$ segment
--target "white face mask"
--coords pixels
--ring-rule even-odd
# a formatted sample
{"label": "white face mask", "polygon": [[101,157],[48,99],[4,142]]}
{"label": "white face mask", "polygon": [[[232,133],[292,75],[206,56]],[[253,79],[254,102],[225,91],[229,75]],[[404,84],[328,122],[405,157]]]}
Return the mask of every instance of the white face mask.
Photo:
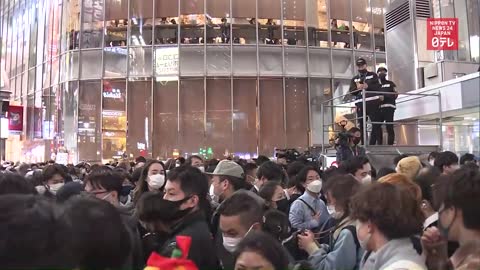
{"label": "white face mask", "polygon": [[432,159],[432,160],[429,161],[429,164],[432,166],[434,166],[434,161],[436,161]]}
{"label": "white face mask", "polygon": [[165,176],[161,174],[156,174],[148,177],[148,185],[153,189],[160,189],[165,183]]}
{"label": "white face mask", "polygon": [[198,167],[198,168],[203,174],[205,171],[205,167],[203,166]]}
{"label": "white face mask", "polygon": [[247,232],[243,237],[233,238],[234,237],[229,237],[222,235],[223,241],[223,245],[226,250],[230,253],[233,253],[236,249],[238,245],[243,239],[243,238],[247,236],[250,231],[252,230],[253,226],[254,225],[252,225]]}
{"label": "white face mask", "polygon": [[369,243],[372,236],[371,232],[370,234],[369,232],[365,239],[363,239],[363,240],[358,237],[359,235],[360,225],[361,223],[357,221],[356,226],[356,230],[357,238],[362,249],[366,251],[368,250],[368,243]]}
{"label": "white face mask", "polygon": [[330,214],[333,218],[336,212],[335,207],[336,206],[331,205],[327,205],[327,210],[329,214]]}
{"label": "white face mask", "polygon": [[62,186],[63,188],[64,183],[56,183],[58,184],[49,185],[49,188],[50,192],[54,194],[55,195]]}
{"label": "white face mask", "polygon": [[209,195],[212,201],[217,202],[218,202],[218,196],[216,196],[214,192],[214,188],[213,184],[211,184],[209,190]]}
{"label": "white face mask", "polygon": [[372,178],[371,175],[368,175],[364,177],[361,182],[363,183],[361,184],[368,184],[372,182]]}

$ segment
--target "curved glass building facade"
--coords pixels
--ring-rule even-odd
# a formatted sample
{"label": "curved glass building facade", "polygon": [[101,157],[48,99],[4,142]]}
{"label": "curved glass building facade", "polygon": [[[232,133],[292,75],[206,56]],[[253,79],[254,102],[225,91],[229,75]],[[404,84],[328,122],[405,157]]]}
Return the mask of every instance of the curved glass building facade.
{"label": "curved glass building facade", "polygon": [[349,80],[355,73],[354,58],[363,57],[368,61],[371,71],[386,63],[384,29],[384,7],[386,0],[105,0],[6,0],[1,5],[1,67],[6,88],[12,92],[10,104],[24,106],[24,131],[9,136],[6,145],[6,159],[33,161],[48,159],[60,153],[68,153],[68,161],[99,161],[124,156],[166,157],[199,153],[217,157],[236,154],[247,158],[260,154],[273,155],[275,148],[293,147],[302,150],[320,143],[321,100],[348,92]]}

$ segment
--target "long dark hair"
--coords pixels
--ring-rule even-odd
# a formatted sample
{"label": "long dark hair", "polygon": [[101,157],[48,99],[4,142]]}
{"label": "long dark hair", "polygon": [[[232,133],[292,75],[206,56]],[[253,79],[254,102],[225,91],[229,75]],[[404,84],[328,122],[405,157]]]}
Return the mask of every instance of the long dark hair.
{"label": "long dark hair", "polygon": [[[137,202],[139,198],[140,198],[142,194],[148,191],[148,185],[147,181],[149,168],[154,164],[158,164],[162,165],[163,170],[165,174],[165,166],[163,162],[156,160],[149,160],[143,168],[141,175],[137,183],[136,182],[136,187],[134,191],[134,196],[133,198],[134,202]],[[163,185],[161,189],[163,189]]]}

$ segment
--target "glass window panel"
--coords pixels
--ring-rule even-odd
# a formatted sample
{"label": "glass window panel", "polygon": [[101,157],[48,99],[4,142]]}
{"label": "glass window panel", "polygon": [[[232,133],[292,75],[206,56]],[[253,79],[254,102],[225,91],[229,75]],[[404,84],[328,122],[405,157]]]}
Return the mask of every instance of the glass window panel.
{"label": "glass window panel", "polygon": [[310,75],[330,75],[331,73],[330,66],[330,50],[320,49],[313,49],[313,48],[309,50],[310,56],[309,69]]}
{"label": "glass window panel", "polygon": [[467,0],[467,16],[469,23],[469,36],[471,60],[478,63],[480,62],[480,20],[478,15],[480,7],[478,0]]}
{"label": "glass window panel", "polygon": [[78,79],[79,77],[79,53],[77,52],[67,53],[67,60],[66,66],[67,64],[67,69],[66,69],[68,72],[67,79],[72,79],[70,80]]}
{"label": "glass window panel", "polygon": [[260,43],[276,45],[280,44],[282,39],[281,26],[281,4],[280,0],[273,0],[269,1],[258,1],[258,18],[259,36],[258,38]]}
{"label": "glass window panel", "polygon": [[152,45],[152,37],[153,33],[152,29],[153,19],[153,0],[130,0],[130,22],[129,26],[131,27],[130,40],[130,46],[147,45]]}
{"label": "glass window panel", "polygon": [[255,18],[256,14],[256,1],[254,0],[232,0],[232,17],[235,18]]}
{"label": "glass window panel", "polygon": [[329,47],[328,36],[328,28],[329,22],[327,10],[326,0],[307,0],[307,22],[308,32],[309,46],[322,47]]}
{"label": "glass window panel", "polygon": [[138,156],[151,157],[151,151],[150,140],[149,136],[153,133],[150,131],[151,127],[151,121],[152,93],[152,82],[150,79],[145,81],[132,81],[128,83],[128,92],[127,99],[128,103],[127,108],[128,129],[127,144],[127,153],[131,156],[137,157]]}
{"label": "glass window panel", "polygon": [[351,48],[351,9],[350,0],[338,0],[330,2],[330,26],[332,38],[332,47],[339,48]]}
{"label": "glass window panel", "polygon": [[259,154],[271,157],[273,156],[275,148],[284,148],[286,143],[284,123],[284,105],[283,84],[282,79],[260,79],[259,89],[260,121]]}
{"label": "glass window panel", "polygon": [[[126,20],[128,15],[127,13],[128,11],[128,0],[104,0],[106,4],[105,9],[105,17],[106,21],[117,20]],[[148,1],[149,0],[144,0],[141,2],[145,2],[146,5]],[[132,2],[136,2],[136,0],[132,0]]]}
{"label": "glass window panel", "polygon": [[309,105],[308,100],[308,92],[307,79],[299,78],[287,78],[285,81],[285,98],[286,106],[285,104],[286,124],[286,147],[298,149],[300,152],[308,150],[309,141],[308,140],[309,127],[308,108]]}
{"label": "glass window panel", "polygon": [[257,110],[256,106],[257,100],[257,80],[254,78],[237,78],[233,80],[233,140],[234,152],[236,156],[246,155],[255,156],[257,153]]}
{"label": "glass window panel", "polygon": [[[467,11],[466,0],[455,0],[454,3],[455,13],[455,17],[459,18],[458,33],[458,39],[459,43],[458,48],[458,61],[470,61],[470,45],[468,29],[470,22],[467,17]],[[477,8],[477,16],[479,12],[480,12]],[[477,23],[478,21],[478,15],[477,17]],[[477,25],[478,28],[478,22]]]}
{"label": "glass window panel", "polygon": [[82,22],[82,31],[81,44],[82,48],[96,48],[101,47],[102,43],[103,30],[104,26],[103,16],[104,10],[104,0],[87,0],[83,1],[82,13],[83,11]]}
{"label": "glass window panel", "polygon": [[153,157],[158,158],[165,159],[172,156],[174,150],[179,148],[178,139],[178,81],[158,82],[157,80],[154,84],[154,94],[153,98],[154,102],[153,129],[153,135],[152,139],[153,147]]}
{"label": "glass window panel", "polygon": [[289,0],[282,0],[283,4],[283,16],[284,34],[283,41],[285,45],[306,46],[305,29],[305,17],[306,9],[305,4],[306,0],[297,0],[293,1]]}
{"label": "glass window panel", "polygon": [[[62,119],[63,123],[63,139],[64,137],[63,145],[67,153],[75,159],[74,163],[78,162],[78,154],[77,141],[80,142],[80,140],[77,140],[77,134],[80,134],[80,129],[76,129],[79,127],[78,122],[79,115],[77,114],[81,112],[79,108],[78,100],[79,102],[79,84],[76,80],[75,82],[69,82],[64,84],[65,87],[63,97],[63,115]],[[88,107],[85,107],[83,111],[85,113],[88,111]],[[86,135],[85,130],[84,131],[84,135]]]}
{"label": "glass window panel", "polygon": [[333,67],[332,65],[334,77],[335,76],[351,76],[353,75],[352,70],[353,65],[352,56],[352,52],[350,51],[332,50],[333,56]]}
{"label": "glass window panel", "polygon": [[[36,88],[35,87],[35,78],[36,80],[35,74],[36,70],[35,68],[28,70],[28,80],[27,93],[34,93]],[[41,79],[41,74],[40,77]]]}
{"label": "glass window panel", "polygon": [[[353,20],[352,25],[354,44],[354,48],[364,50],[373,50],[372,41],[372,30],[373,26],[372,21],[372,8],[370,7],[369,0],[356,0],[352,1],[353,7],[352,5]],[[374,12],[379,12],[376,8]]]}
{"label": "glass window panel", "polygon": [[206,9],[209,16],[207,19],[206,30],[206,43],[230,43],[230,35],[231,19],[229,18],[230,10],[230,0],[212,0],[210,1],[206,1]]}
{"label": "glass window panel", "polygon": [[176,44],[178,35],[179,11],[178,2],[169,0],[155,0],[155,23],[154,21],[155,29],[155,44]]}
{"label": "glass window panel", "polygon": [[221,76],[223,75],[228,76],[231,72],[231,53],[230,46],[207,46],[207,75],[214,75]]}
{"label": "glass window panel", "polygon": [[256,46],[233,46],[233,72],[234,76],[256,76],[257,72],[257,57]]}
{"label": "glass window panel", "polygon": [[[154,0],[155,2],[155,16],[156,18],[169,17],[178,17],[179,12],[179,8],[177,4],[174,3],[177,1],[165,0]],[[189,1],[182,1],[182,5],[186,4]]]}
{"label": "glass window panel", "polygon": [[105,37],[105,46],[115,47],[118,46],[127,46],[127,39],[128,17],[128,0],[106,0],[105,15],[106,26]]}
{"label": "glass window panel", "polygon": [[109,47],[104,49],[104,69],[105,67],[104,76],[107,77],[125,77],[127,73],[127,56],[128,52],[126,47]]}
{"label": "glass window panel", "polygon": [[204,75],[204,47],[196,46],[180,46],[180,75]]}
{"label": "glass window panel", "polygon": [[348,96],[344,96],[343,98],[339,98],[340,97],[349,93],[350,80],[344,79],[334,79],[333,83],[333,98],[337,98],[338,99],[333,100],[335,105],[349,101],[350,97]]}
{"label": "glass window panel", "polygon": [[[43,88],[48,87],[51,85],[51,64],[50,60],[46,62],[45,62],[43,66]],[[41,85],[40,86],[41,88]]]}
{"label": "glass window panel", "polygon": [[102,147],[103,153],[102,158],[104,159],[121,158],[126,151],[126,131],[127,127],[126,106],[126,87],[125,80],[105,80],[103,83],[103,89],[102,96],[103,100],[102,107],[102,136],[103,140]]}
{"label": "glass window panel", "polygon": [[289,75],[296,75],[305,76],[307,73],[307,53],[306,48],[287,48],[289,47],[285,48],[285,64],[286,74]]}
{"label": "glass window panel", "polygon": [[385,9],[387,4],[387,0],[371,0],[371,8],[373,16],[373,30],[375,46],[375,51],[385,51],[385,37],[384,33],[385,17]]}
{"label": "glass window panel", "polygon": [[205,108],[204,95],[204,79],[182,79],[180,82],[179,109],[180,113],[179,117],[180,117],[179,123],[180,123],[179,145],[181,146],[180,153],[189,153],[189,154],[198,152],[200,147],[204,147],[205,140],[204,139],[205,130],[204,119]]}
{"label": "glass window panel", "polygon": [[35,112],[34,95],[30,93],[27,97],[27,103],[26,101],[27,106],[26,111],[26,137],[31,140],[34,138],[34,134],[35,116]]}
{"label": "glass window panel", "polygon": [[51,105],[51,99],[50,88],[47,88],[42,91],[37,92],[35,99],[35,123],[34,127],[35,131],[34,133],[35,138],[43,139],[48,139],[51,134],[50,129],[51,122],[50,121],[50,114],[52,110]]}
{"label": "glass window panel", "polygon": [[376,56],[376,62],[375,71],[377,71],[379,67],[386,67],[388,70],[386,63],[386,55],[384,54],[377,53]]}
{"label": "glass window panel", "polygon": [[97,162],[101,162],[101,151],[100,153],[101,145],[101,104],[102,100],[101,81],[97,80],[98,81],[81,81],[80,84],[78,101],[78,155],[80,161]]}
{"label": "glass window panel", "polygon": [[[324,111],[323,116],[321,110],[321,105],[324,100],[331,98],[331,79],[317,79],[312,78],[310,81],[310,115],[312,127],[311,128],[312,139],[311,140],[313,145],[322,145],[322,130],[321,125],[324,120],[324,131],[328,130],[328,126],[332,121],[332,114],[333,108],[329,107],[324,107]],[[328,134],[326,131],[324,134],[324,143],[328,143]]]}
{"label": "glass window panel", "polygon": [[204,0],[186,0],[181,2],[180,6],[180,10],[181,18],[180,16],[181,32],[181,43],[190,44],[199,44],[203,41],[206,18],[204,14]]}
{"label": "glass window panel", "polygon": [[83,79],[94,78],[101,78],[102,72],[102,65],[101,61],[102,57],[102,51],[100,50],[91,50],[85,51],[84,49],[81,53],[82,64],[81,71],[81,78]]}
{"label": "glass window panel", "polygon": [[80,7],[79,0],[71,0],[69,1],[63,1],[62,31],[61,50],[63,53],[67,50],[79,49],[79,42],[80,20]]}
{"label": "glass window panel", "polygon": [[255,0],[232,0],[232,20],[233,42],[237,44],[256,44],[256,28],[257,26],[255,16],[256,18],[256,5]]}
{"label": "glass window panel", "polygon": [[51,68],[51,84],[54,85],[58,83],[59,82],[60,70],[59,71],[60,67],[59,57],[55,57],[52,59]]}
{"label": "glass window panel", "polygon": [[282,60],[282,52],[281,48],[277,47],[269,47],[271,46],[265,47],[261,46],[259,49],[259,57],[260,71],[260,75],[276,75],[280,76],[283,74],[282,65],[283,65]]}
{"label": "glass window panel", "polygon": [[129,61],[129,70],[130,76],[152,76],[152,47],[136,47],[130,48]]}
{"label": "glass window panel", "polygon": [[222,158],[225,156],[229,156],[233,149],[232,117],[232,101],[230,79],[207,79],[206,106],[206,149],[211,148],[213,152],[213,157],[218,158]]}

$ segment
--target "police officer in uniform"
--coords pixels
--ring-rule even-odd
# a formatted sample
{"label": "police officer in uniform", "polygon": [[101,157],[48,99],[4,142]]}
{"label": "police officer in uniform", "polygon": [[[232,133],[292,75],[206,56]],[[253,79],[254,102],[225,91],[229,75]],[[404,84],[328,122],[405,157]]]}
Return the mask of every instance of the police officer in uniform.
{"label": "police officer in uniform", "polygon": [[[382,105],[380,105],[380,110],[382,118],[380,122],[393,123],[394,119],[394,114],[396,107],[396,101],[398,94],[395,89],[396,86],[395,83],[386,79],[388,70],[384,67],[380,67],[377,71],[378,76],[380,80],[381,88],[381,92],[391,92],[391,95],[387,94],[384,95],[384,99]],[[394,124],[386,124],[386,127],[388,135],[388,145],[393,145],[395,140]],[[380,145],[383,141],[383,135],[378,139]]]}
{"label": "police officer in uniform", "polygon": [[[350,85],[349,92],[356,97],[356,104],[358,123],[358,128],[364,129],[363,122],[364,124],[363,113],[362,90],[365,89],[366,103],[366,114],[371,122],[380,122],[381,120],[380,110],[379,106],[382,104],[383,96],[373,93],[369,94],[368,92],[375,91],[380,91],[381,87],[377,74],[367,70],[367,63],[365,59],[361,58],[356,60],[356,65],[358,70],[358,74],[352,78]],[[369,144],[374,145],[381,142],[382,130],[380,124],[372,124],[372,132],[371,132]],[[362,144],[364,140],[362,135]]]}

